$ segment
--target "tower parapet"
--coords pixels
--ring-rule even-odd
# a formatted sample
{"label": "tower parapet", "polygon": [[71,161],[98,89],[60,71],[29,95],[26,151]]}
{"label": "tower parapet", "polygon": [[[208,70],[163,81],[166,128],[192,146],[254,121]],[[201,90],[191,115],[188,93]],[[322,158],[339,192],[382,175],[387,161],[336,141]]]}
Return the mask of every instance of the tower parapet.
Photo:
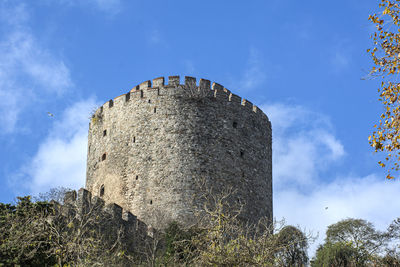
{"label": "tower parapet", "polygon": [[89,129],[87,172],[86,188],[94,194],[111,203],[116,203],[145,222],[158,228],[165,228],[170,221],[176,221],[188,226],[193,218],[193,209],[197,204],[196,195],[201,194],[200,181],[204,181],[206,186],[218,193],[229,187],[234,189],[234,197],[239,202],[244,204],[242,215],[252,222],[266,216],[272,219],[272,148],[271,125],[266,115],[256,106],[249,101],[232,93],[222,85],[200,78],[198,85],[194,77],[186,77],[182,85],[179,76],[170,76],[166,85],[164,77],[146,81],[134,87],[127,93],[105,102],[94,114]]}

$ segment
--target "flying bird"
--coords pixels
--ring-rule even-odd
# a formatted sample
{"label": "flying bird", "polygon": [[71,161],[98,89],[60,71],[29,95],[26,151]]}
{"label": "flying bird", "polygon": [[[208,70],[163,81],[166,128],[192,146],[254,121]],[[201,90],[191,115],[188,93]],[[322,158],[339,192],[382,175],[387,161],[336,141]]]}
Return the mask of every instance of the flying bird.
{"label": "flying bird", "polygon": [[53,114],[49,112],[47,112],[48,116],[50,117],[54,117],[54,114]]}

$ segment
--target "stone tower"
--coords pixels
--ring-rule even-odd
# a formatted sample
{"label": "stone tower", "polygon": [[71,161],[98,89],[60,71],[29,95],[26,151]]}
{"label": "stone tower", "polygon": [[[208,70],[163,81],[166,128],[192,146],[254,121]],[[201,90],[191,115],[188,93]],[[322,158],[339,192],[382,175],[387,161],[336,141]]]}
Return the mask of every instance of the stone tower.
{"label": "stone tower", "polygon": [[242,99],[217,83],[213,83],[210,89],[210,81],[201,78],[197,86],[195,78],[185,76],[185,84],[180,84],[180,76],[170,76],[166,85],[163,77],[141,83],[129,92],[105,103],[93,115],[89,128],[86,188],[94,195],[100,196],[107,202],[114,202],[135,215],[141,220],[158,228],[163,228],[172,220],[187,226],[193,217],[194,197],[200,192],[199,180],[217,193],[229,187],[236,189],[233,197],[244,204],[243,216],[253,222],[264,216],[272,218],[272,148],[271,125],[266,115],[249,101]]}

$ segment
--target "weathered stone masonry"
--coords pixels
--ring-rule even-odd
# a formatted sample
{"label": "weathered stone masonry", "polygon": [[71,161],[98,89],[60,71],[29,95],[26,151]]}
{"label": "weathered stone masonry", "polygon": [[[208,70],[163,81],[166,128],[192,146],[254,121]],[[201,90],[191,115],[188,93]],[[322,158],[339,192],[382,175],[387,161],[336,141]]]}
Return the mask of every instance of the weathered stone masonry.
{"label": "weathered stone masonry", "polygon": [[174,220],[186,225],[190,224],[193,214],[194,196],[200,192],[199,181],[205,181],[207,186],[218,192],[230,186],[236,189],[235,198],[245,203],[243,215],[253,222],[264,216],[272,218],[272,149],[271,124],[267,117],[260,109],[215,82],[210,89],[210,81],[201,78],[197,87],[195,78],[185,76],[185,85],[180,84],[179,76],[170,76],[166,86],[163,77],[142,83],[127,93],[107,102],[96,111],[90,123],[89,132],[86,188],[109,203],[116,203],[124,209],[136,215],[138,219],[157,228],[163,228],[170,222]]}

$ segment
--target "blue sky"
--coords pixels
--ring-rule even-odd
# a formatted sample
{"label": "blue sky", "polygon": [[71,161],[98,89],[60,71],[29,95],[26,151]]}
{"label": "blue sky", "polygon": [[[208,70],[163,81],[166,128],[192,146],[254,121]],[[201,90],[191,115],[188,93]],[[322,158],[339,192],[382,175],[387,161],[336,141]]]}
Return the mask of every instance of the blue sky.
{"label": "blue sky", "polygon": [[[128,91],[137,84],[160,76],[185,75],[208,79],[220,83],[233,92],[260,106],[271,119],[273,128],[274,186],[274,213],[277,219],[285,218],[287,223],[297,225],[320,235],[318,241],[322,240],[326,226],[346,217],[365,218],[383,230],[400,212],[400,203],[396,198],[400,193],[399,181],[386,181],[384,172],[376,163],[379,157],[373,154],[367,139],[383,108],[377,100],[378,80],[363,79],[373,64],[365,51],[373,44],[369,38],[374,29],[367,19],[369,14],[377,11],[378,0],[299,1],[295,0],[245,1],[186,1],[60,0],[14,1],[0,0],[0,142],[2,147],[0,171],[0,202],[11,202],[17,195],[36,194],[59,185],[78,188],[84,185],[88,118],[91,111],[104,102]],[[47,116],[50,111],[55,117]]]}

